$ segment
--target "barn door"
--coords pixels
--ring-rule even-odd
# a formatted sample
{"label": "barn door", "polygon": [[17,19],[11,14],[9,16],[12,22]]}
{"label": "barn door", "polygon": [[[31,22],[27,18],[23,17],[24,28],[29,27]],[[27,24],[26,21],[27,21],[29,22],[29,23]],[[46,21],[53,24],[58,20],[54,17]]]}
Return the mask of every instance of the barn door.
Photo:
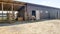
{"label": "barn door", "polygon": [[40,18],[40,14],[39,10],[36,10],[36,20],[39,20]]}

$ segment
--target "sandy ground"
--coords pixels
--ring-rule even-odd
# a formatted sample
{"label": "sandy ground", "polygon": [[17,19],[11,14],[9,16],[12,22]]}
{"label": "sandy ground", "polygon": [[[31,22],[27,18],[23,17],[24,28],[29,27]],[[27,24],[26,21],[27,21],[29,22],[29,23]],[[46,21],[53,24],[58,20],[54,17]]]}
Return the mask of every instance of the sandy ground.
{"label": "sandy ground", "polygon": [[1,27],[0,25],[0,34],[60,34],[60,20],[47,20],[45,21],[37,22],[33,23],[21,24],[8,26],[3,26]]}

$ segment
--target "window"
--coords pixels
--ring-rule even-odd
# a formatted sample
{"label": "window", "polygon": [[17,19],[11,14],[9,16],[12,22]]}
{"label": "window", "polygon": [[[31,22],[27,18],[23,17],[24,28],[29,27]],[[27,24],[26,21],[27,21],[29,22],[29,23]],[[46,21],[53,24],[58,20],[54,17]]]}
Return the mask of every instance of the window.
{"label": "window", "polygon": [[45,13],[48,13],[48,11],[45,11]]}
{"label": "window", "polygon": [[33,16],[36,16],[36,11],[33,10],[32,13]]}

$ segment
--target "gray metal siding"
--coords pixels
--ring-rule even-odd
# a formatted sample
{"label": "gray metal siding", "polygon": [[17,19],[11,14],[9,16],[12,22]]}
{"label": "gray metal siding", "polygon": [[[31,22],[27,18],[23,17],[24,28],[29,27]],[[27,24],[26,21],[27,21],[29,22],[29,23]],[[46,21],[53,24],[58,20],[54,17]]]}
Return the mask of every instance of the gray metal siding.
{"label": "gray metal siding", "polygon": [[[28,15],[30,19],[32,15],[31,12],[32,14],[32,10],[38,10],[43,12],[41,13],[40,14],[40,18],[42,19],[46,19],[50,18],[53,19],[58,18],[57,10],[58,11],[57,9],[56,9],[43,7],[30,5],[28,3],[27,7]],[[48,13],[45,12],[48,11]],[[59,12],[59,14],[60,14],[60,13]],[[59,17],[60,17],[60,16],[59,15]]]}

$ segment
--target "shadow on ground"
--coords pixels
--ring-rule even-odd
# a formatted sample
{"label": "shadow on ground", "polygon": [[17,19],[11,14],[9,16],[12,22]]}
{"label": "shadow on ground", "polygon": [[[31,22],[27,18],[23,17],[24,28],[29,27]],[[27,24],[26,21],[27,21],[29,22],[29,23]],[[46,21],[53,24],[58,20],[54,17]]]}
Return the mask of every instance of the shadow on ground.
{"label": "shadow on ground", "polygon": [[16,21],[13,23],[3,22],[5,23],[0,23],[0,26],[6,26],[17,25],[22,24],[33,23],[45,21],[54,20],[56,19],[42,19],[44,20],[40,20],[30,21]]}

